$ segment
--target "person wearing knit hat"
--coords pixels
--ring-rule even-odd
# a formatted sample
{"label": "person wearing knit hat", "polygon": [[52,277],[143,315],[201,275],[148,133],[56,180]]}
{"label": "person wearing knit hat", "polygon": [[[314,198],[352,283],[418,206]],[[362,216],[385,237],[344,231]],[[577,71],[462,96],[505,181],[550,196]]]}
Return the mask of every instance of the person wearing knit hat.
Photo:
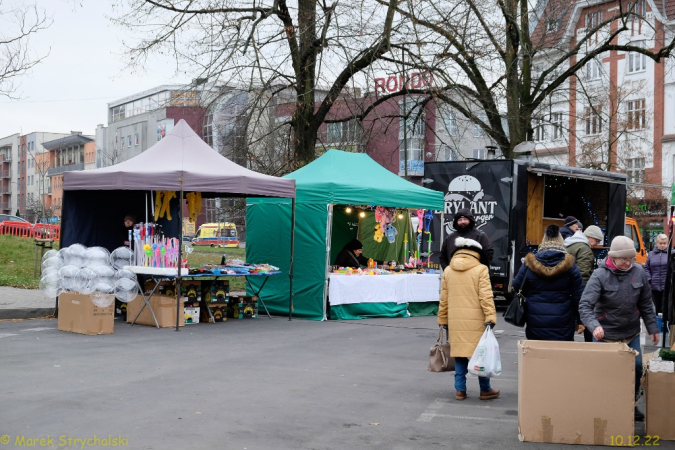
{"label": "person wearing knit hat", "polygon": [[514,291],[521,291],[528,301],[525,311],[526,328],[525,330],[527,339],[539,340],[572,341],[579,322],[578,315],[578,302],[583,290],[583,282],[573,256],[567,253],[557,225],[549,225],[536,254],[528,253],[523,264],[513,281]]}
{"label": "person wearing knit hat", "polygon": [[567,238],[572,236],[577,230],[581,229],[581,223],[576,217],[572,216],[567,216],[564,221],[564,226],[560,230],[561,236],[562,234],[563,239],[567,239]]}
{"label": "person wearing knit hat", "polygon": [[598,226],[594,225],[590,225],[582,232],[587,237],[589,241],[589,245],[593,248],[600,247],[604,241],[604,236],[601,230]]}
{"label": "person wearing knit hat", "polygon": [[666,234],[660,233],[655,240],[655,247],[648,255],[647,260],[644,266],[647,277],[649,281],[652,292],[652,300],[655,306],[655,311],[657,315],[663,311],[663,296],[667,274],[668,248],[669,240]]}
{"label": "person wearing knit hat", "polygon": [[[450,356],[455,358],[455,387],[457,400],[463,400],[467,398],[466,376],[468,372],[469,359],[473,354],[487,326],[495,327],[497,319],[488,267],[480,262],[484,249],[480,243],[472,239],[457,237],[453,243],[456,249],[449,264],[443,273],[437,322],[440,326],[449,330]],[[479,400],[491,400],[499,397],[501,391],[492,389],[489,377],[478,377],[480,391]]]}
{"label": "person wearing knit hat", "polygon": [[461,208],[455,214],[452,223],[453,232],[443,241],[440,251],[439,261],[443,270],[448,266],[453,255],[456,249],[455,242],[457,238],[461,237],[475,241],[480,244],[488,262],[491,261],[494,253],[490,240],[486,234],[476,227],[475,217],[469,208]]}
{"label": "person wearing knit hat", "polygon": [[[642,266],[635,263],[636,249],[633,241],[625,236],[617,236],[612,240],[608,256],[593,273],[582,295],[579,307],[581,319],[586,328],[592,333],[595,342],[623,342],[636,351],[635,366],[635,400],[639,397],[643,370],[640,340],[640,318],[644,321],[647,331],[655,345],[660,341],[654,306],[651,297],[651,291],[647,276]],[[639,421],[644,420],[644,416],[635,405],[635,420]]]}
{"label": "person wearing knit hat", "polygon": [[[333,265],[344,267],[359,268],[361,266],[367,266],[369,260],[363,254],[363,244],[357,239],[353,239],[348,242],[338,254]],[[380,264],[379,260],[377,264]]]}

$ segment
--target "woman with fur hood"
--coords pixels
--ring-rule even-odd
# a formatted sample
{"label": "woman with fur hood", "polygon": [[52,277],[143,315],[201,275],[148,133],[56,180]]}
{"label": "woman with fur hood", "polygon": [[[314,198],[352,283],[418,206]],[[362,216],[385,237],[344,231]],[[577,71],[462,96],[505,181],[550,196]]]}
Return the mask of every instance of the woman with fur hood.
{"label": "woman with fur hood", "polygon": [[513,282],[513,286],[516,291],[521,290],[526,299],[525,315],[526,319],[526,338],[532,340],[573,341],[575,331],[580,325],[578,307],[580,298],[583,292],[583,282],[573,256],[566,252],[563,239],[557,225],[549,225],[536,254],[528,253],[523,264]]}
{"label": "woman with fur hood", "polygon": [[[452,256],[450,263],[443,273],[438,315],[438,324],[449,330],[450,356],[455,358],[455,378],[456,400],[463,400],[467,398],[466,379],[469,361],[488,325],[493,327],[496,323],[496,313],[487,265],[488,261],[481,244],[471,239],[459,237],[453,242],[456,248]],[[491,400],[499,397],[500,391],[491,388],[489,377],[478,377],[480,390],[479,400]]]}

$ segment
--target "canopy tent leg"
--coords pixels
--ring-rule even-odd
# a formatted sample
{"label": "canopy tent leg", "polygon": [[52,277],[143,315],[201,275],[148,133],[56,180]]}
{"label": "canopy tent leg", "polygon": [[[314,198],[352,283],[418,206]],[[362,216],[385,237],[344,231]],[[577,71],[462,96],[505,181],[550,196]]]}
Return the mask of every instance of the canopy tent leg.
{"label": "canopy tent leg", "polygon": [[182,215],[183,211],[183,177],[180,178],[181,186],[180,199],[178,216],[179,222],[179,239],[178,262],[177,266],[176,289],[176,297],[177,301],[176,306],[176,332],[180,331],[179,327],[180,315],[180,304],[182,300],[181,293],[182,254],[183,238],[183,219]]}
{"label": "canopy tent leg", "polygon": [[326,240],[325,275],[323,299],[323,320],[327,320],[327,302],[329,301],[328,294],[330,270],[330,260],[332,240],[332,230],[334,206],[333,204],[327,204],[328,208],[326,232]]}
{"label": "canopy tent leg", "polygon": [[293,273],[294,251],[294,243],[295,221],[296,200],[294,197],[292,200],[291,227],[291,243],[290,256],[289,279],[289,321],[293,320],[292,319],[293,305]]}

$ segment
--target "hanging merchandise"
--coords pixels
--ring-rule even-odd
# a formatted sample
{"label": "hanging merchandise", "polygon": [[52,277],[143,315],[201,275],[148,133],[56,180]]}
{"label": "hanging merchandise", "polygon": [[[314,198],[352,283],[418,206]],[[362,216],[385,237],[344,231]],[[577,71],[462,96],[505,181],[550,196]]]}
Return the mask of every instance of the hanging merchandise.
{"label": "hanging merchandise", "polygon": [[431,234],[430,233],[429,229],[434,217],[433,212],[432,210],[427,210],[424,214],[424,233],[429,234]]}
{"label": "hanging merchandise", "polygon": [[381,228],[380,224],[376,224],[378,225],[375,225],[375,232],[373,238],[375,242],[381,243],[384,236],[384,234]]}
{"label": "hanging merchandise", "polygon": [[377,206],[375,210],[375,219],[380,225],[381,230],[386,230],[387,226],[393,222],[395,216],[395,212],[393,209],[389,209],[381,206]]}
{"label": "hanging merchandise", "polygon": [[385,235],[390,244],[395,242],[398,231],[393,225],[387,225],[385,231]]}
{"label": "hanging merchandise", "polygon": [[424,210],[422,209],[418,209],[417,211],[418,223],[418,227],[417,231],[418,233],[422,233],[424,224]]}
{"label": "hanging merchandise", "polygon": [[196,222],[197,215],[201,213],[201,203],[202,205],[201,196],[201,192],[190,192],[186,194],[188,204],[189,222]]}
{"label": "hanging merchandise", "polygon": [[174,198],[176,198],[176,191],[157,191],[156,195],[155,206],[155,213],[154,217],[155,221],[162,217],[166,216],[167,220],[172,220],[170,212],[170,201]]}

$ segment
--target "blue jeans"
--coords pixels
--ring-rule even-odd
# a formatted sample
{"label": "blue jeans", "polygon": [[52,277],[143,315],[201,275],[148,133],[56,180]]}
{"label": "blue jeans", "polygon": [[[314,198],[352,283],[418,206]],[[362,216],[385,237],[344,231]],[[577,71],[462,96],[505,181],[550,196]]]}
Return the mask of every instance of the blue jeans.
{"label": "blue jeans", "polygon": [[[627,345],[638,352],[635,359],[635,398],[637,399],[640,389],[640,385],[643,373],[642,353],[640,343],[640,334],[627,344]],[[604,341],[599,341],[593,337],[593,342],[606,342]]]}
{"label": "blue jeans", "polygon": [[[468,367],[469,359],[464,357],[455,357],[455,390],[457,391],[466,392],[466,376],[468,372]],[[491,391],[490,378],[486,377],[478,377],[480,389],[481,392],[486,392]]]}

